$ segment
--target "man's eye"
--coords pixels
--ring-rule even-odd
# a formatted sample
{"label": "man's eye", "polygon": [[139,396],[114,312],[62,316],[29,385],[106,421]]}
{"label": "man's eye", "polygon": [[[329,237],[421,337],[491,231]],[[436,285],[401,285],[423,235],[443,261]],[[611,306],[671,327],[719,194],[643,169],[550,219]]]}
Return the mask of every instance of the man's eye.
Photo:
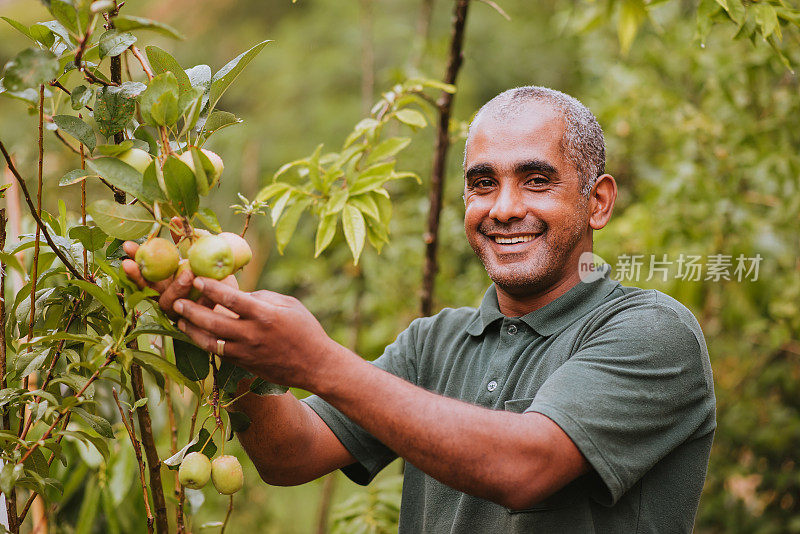
{"label": "man's eye", "polygon": [[545,176],[539,175],[533,175],[528,178],[528,183],[532,185],[545,185],[550,182],[549,181]]}
{"label": "man's eye", "polygon": [[478,179],[473,182],[473,187],[478,188],[482,188],[491,187],[492,185],[492,181],[488,179]]}

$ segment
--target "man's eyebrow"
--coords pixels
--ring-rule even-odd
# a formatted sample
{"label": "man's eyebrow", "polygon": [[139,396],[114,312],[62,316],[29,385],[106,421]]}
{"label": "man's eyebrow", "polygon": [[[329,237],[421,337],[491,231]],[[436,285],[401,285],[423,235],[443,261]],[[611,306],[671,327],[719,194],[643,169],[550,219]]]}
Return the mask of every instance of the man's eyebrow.
{"label": "man's eyebrow", "polygon": [[485,175],[491,175],[495,174],[495,169],[491,164],[485,163],[478,163],[469,168],[465,173],[465,179],[468,181],[478,176]]}
{"label": "man's eyebrow", "polygon": [[515,165],[514,169],[515,173],[519,175],[523,174],[538,173],[552,177],[558,177],[558,170],[544,160],[534,159],[521,162]]}

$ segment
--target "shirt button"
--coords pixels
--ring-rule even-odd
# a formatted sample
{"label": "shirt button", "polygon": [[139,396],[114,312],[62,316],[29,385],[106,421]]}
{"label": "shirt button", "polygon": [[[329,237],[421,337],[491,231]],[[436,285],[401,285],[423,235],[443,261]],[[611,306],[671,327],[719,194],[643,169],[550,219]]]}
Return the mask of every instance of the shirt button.
{"label": "shirt button", "polygon": [[510,335],[513,335],[517,333],[517,329],[516,325],[513,325],[513,324],[509,326],[507,330]]}
{"label": "shirt button", "polygon": [[494,391],[497,388],[498,384],[496,381],[492,380],[487,385],[487,390],[490,392]]}

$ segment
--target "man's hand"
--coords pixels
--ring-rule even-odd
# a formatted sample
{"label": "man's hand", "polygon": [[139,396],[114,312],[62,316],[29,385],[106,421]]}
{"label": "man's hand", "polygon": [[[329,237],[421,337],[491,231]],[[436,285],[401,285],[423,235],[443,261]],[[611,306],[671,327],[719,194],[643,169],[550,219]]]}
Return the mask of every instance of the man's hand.
{"label": "man's hand", "polygon": [[238,319],[223,316],[185,298],[174,300],[173,310],[181,316],[178,325],[200,347],[213,352],[217,352],[217,340],[225,340],[224,355],[234,363],[271,382],[313,390],[316,378],[342,347],[329,338],[315,317],[295,298],[264,290],[251,293],[242,292],[224,283],[206,278],[195,278],[193,282],[208,301],[238,313]]}

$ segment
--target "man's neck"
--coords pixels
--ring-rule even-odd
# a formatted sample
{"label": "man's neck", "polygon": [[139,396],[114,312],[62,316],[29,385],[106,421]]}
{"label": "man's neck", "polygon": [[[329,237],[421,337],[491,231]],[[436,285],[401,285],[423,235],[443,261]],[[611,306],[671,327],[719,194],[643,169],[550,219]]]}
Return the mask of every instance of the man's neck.
{"label": "man's neck", "polygon": [[499,308],[502,314],[508,317],[519,317],[525,315],[546,305],[555,300],[567,292],[580,282],[580,278],[577,274],[574,276],[563,279],[558,283],[541,292],[528,294],[515,294],[507,292],[495,285],[498,300]]}

